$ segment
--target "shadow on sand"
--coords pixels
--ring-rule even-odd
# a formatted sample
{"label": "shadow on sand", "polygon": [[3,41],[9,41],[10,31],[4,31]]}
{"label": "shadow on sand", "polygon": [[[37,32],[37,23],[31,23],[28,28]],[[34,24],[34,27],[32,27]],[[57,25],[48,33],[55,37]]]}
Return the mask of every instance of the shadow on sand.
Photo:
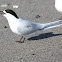
{"label": "shadow on sand", "polygon": [[44,33],[37,36],[32,37],[27,40],[36,40],[43,39],[56,36],[62,35],[62,34],[53,34],[53,32],[48,32],[50,33]]}

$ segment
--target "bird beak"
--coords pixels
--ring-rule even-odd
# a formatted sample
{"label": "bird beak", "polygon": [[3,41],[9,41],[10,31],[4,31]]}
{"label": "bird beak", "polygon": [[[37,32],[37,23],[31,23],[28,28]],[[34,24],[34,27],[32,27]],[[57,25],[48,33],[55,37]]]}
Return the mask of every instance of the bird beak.
{"label": "bird beak", "polygon": [[6,14],[2,11],[0,11],[0,14]]}

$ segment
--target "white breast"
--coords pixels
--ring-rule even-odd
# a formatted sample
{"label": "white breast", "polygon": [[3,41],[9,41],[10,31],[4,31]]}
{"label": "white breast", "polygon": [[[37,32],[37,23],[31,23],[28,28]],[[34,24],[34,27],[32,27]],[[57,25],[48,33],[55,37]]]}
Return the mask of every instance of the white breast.
{"label": "white breast", "polygon": [[3,15],[7,18],[10,28],[12,31],[13,32],[18,34],[18,29],[17,31],[19,21],[17,20],[18,19],[13,16],[13,15],[6,13],[8,14]]}

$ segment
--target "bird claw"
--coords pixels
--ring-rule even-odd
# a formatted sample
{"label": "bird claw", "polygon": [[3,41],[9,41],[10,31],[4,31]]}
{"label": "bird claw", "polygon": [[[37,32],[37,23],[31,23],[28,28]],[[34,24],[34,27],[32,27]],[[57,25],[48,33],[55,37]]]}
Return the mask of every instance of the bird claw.
{"label": "bird claw", "polygon": [[19,43],[24,43],[24,41],[15,41]]}

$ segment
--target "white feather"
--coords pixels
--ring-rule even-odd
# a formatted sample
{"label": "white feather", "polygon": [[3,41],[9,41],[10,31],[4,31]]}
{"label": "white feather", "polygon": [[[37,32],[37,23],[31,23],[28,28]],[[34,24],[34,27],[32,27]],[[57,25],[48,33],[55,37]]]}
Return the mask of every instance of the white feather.
{"label": "white feather", "polygon": [[26,35],[34,33],[34,32],[44,30],[53,28],[61,26],[62,25],[53,26],[59,23],[60,22],[62,22],[62,20],[54,21],[56,22],[44,23],[46,24],[32,22],[24,19],[18,18],[17,18],[9,13],[7,13],[4,11],[5,14],[4,15],[7,19],[10,27],[13,32],[20,35]]}

